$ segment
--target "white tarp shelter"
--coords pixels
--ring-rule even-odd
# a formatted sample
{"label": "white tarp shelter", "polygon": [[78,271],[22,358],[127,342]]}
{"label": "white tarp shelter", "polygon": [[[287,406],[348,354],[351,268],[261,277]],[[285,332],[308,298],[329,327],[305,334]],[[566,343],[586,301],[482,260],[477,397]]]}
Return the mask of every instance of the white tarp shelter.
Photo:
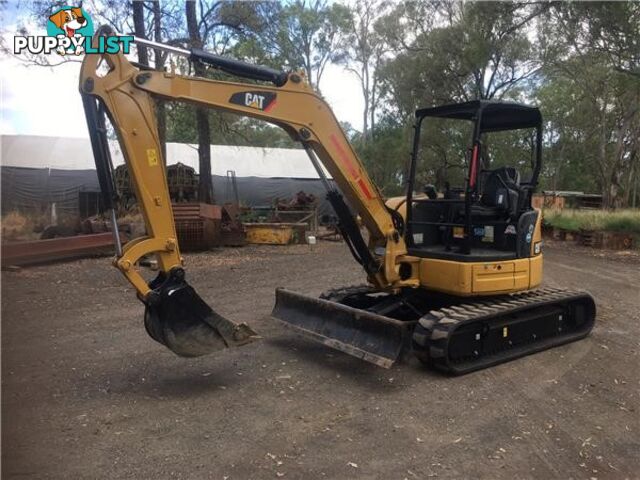
{"label": "white tarp shelter", "polygon": [[[91,147],[88,139],[32,136],[1,135],[0,142],[1,209],[3,214],[13,210],[41,212],[55,203],[58,211],[70,214],[81,214],[82,208],[99,189]],[[325,198],[326,191],[304,150],[293,149],[222,146],[211,146],[213,187],[217,202],[233,201],[232,194],[226,171],[235,170],[240,199],[243,204],[251,206],[271,205],[275,199],[289,199],[299,191],[315,195],[320,201],[320,212],[331,213]],[[180,162],[198,170],[198,152],[194,145],[169,143],[167,147],[168,165]],[[123,163],[123,158],[117,143],[113,141],[111,150],[115,166]]]}
{"label": "white tarp shelter", "polygon": [[[211,145],[212,175],[226,176],[228,170],[234,170],[237,177],[288,178],[317,179],[318,175],[303,149],[268,148],[237,146]],[[0,135],[0,165],[7,167],[45,168],[67,170],[90,170],[95,168],[90,142],[88,138],[70,138],[23,135]],[[198,170],[198,156],[197,145],[173,143],[167,143],[167,165],[180,162]],[[111,151],[114,167],[125,162],[117,142],[111,142]]]}

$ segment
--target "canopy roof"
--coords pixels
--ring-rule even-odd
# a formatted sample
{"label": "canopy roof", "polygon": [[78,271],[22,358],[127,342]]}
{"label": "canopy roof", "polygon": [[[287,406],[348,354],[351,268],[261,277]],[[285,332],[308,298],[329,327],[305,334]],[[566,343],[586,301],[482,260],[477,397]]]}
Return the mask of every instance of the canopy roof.
{"label": "canopy roof", "polygon": [[431,117],[436,117],[471,121],[475,119],[481,110],[482,114],[481,121],[481,132],[486,132],[519,129],[538,127],[542,122],[542,117],[538,108],[511,102],[504,102],[481,100],[421,109],[416,111],[416,118]]}

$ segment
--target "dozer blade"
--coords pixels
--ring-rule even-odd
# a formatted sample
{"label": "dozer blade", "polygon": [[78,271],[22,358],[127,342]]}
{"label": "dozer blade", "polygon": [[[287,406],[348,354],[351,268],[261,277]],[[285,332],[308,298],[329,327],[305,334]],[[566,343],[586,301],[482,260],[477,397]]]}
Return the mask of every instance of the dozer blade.
{"label": "dozer blade", "polygon": [[207,354],[226,348],[244,345],[260,338],[250,327],[243,323],[237,324],[218,314],[206,304],[190,285],[184,281],[183,273],[178,275],[183,278],[177,278],[173,272],[169,280],[162,281],[161,286],[154,288],[152,301],[146,302],[145,321],[146,330],[152,338],[167,347],[179,356],[188,357],[194,357]]}
{"label": "dozer blade", "polygon": [[404,350],[410,343],[412,324],[334,302],[307,296],[280,288],[276,292],[276,302],[271,316],[302,335],[328,346],[382,367],[389,368],[398,360]]}

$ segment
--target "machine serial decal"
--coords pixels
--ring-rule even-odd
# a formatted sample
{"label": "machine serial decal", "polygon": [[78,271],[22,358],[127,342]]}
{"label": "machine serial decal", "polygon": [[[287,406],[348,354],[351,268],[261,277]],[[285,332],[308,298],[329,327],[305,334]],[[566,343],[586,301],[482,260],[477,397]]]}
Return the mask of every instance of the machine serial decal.
{"label": "machine serial decal", "polygon": [[272,109],[276,102],[277,95],[273,92],[259,91],[248,91],[244,92],[239,92],[232,95],[229,102],[233,104],[244,106],[267,112]]}

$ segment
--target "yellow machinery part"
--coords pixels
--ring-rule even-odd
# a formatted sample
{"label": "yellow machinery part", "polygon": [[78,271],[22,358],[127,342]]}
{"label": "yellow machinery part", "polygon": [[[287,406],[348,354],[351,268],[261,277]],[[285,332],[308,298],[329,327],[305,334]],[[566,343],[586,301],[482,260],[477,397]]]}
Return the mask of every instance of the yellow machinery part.
{"label": "yellow machinery part", "polygon": [[534,288],[541,284],[542,276],[542,254],[535,257],[497,262],[459,262],[447,260],[431,259],[420,259],[419,264],[420,283],[424,288],[459,296],[469,296],[503,294]]}

